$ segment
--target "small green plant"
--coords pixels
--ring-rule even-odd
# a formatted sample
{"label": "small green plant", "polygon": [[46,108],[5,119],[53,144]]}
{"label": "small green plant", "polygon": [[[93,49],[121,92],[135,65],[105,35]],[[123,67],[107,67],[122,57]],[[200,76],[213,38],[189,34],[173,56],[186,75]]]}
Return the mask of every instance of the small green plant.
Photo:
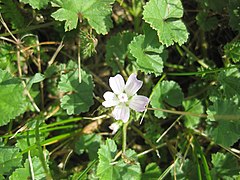
{"label": "small green plant", "polygon": [[188,179],[240,179],[239,150],[240,132],[240,1],[234,0],[88,0],[0,0],[0,179],[18,180],[23,179],[73,179],[127,180]]}

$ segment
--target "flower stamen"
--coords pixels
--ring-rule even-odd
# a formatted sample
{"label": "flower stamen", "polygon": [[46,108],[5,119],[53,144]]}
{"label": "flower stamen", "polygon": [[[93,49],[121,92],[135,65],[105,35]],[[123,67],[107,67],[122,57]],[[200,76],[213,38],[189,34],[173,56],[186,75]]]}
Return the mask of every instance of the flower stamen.
{"label": "flower stamen", "polygon": [[118,95],[118,98],[121,103],[124,103],[128,101],[128,97],[127,94],[123,93],[122,93]]}

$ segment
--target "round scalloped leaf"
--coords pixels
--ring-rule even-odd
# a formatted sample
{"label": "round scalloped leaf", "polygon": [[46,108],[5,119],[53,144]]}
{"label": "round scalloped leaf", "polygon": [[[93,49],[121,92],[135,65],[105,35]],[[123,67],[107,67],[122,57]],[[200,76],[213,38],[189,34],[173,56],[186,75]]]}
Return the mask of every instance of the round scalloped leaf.
{"label": "round scalloped leaf", "polygon": [[13,78],[7,71],[3,70],[0,69],[0,117],[1,115],[0,122],[0,126],[7,124],[11,119],[13,119],[21,114],[25,112],[26,108],[25,103],[26,105],[25,96],[22,94],[24,93],[24,89],[22,84],[20,80],[16,78]]}
{"label": "round scalloped leaf", "polygon": [[61,75],[61,79],[59,83],[58,88],[62,91],[66,93],[61,99],[61,107],[66,110],[67,110],[67,114],[71,115],[74,114],[79,114],[83,112],[87,112],[92,104],[93,104],[93,84],[91,75],[87,74],[85,71],[81,70],[81,75],[82,81],[83,82],[79,83],[78,75],[78,71],[77,69],[73,69],[73,70],[69,72],[66,74]]}
{"label": "round scalloped leaf", "polygon": [[143,15],[143,19],[148,23],[150,24],[152,28],[156,30],[159,38],[159,41],[163,43],[164,45],[169,46],[174,44],[174,42],[178,43],[180,45],[184,44],[187,41],[188,37],[188,33],[186,27],[182,21],[181,19],[183,15],[183,8],[180,0],[150,0],[144,7]]}
{"label": "round scalloped leaf", "polygon": [[141,170],[139,162],[137,162],[137,159],[135,151],[131,150],[132,149],[127,150],[125,156],[122,160],[118,161],[113,161],[117,153],[117,147],[114,141],[110,139],[106,139],[106,144],[100,146],[99,150],[98,151],[99,163],[97,169],[97,176],[102,180],[113,180],[117,179],[122,180],[129,179],[140,180]]}
{"label": "round scalloped leaf", "polygon": [[89,24],[95,29],[98,34],[107,34],[107,33],[112,26],[112,21],[110,16],[112,7],[111,4],[115,1],[113,0],[72,0],[70,1],[60,0],[59,6],[62,7],[52,14],[53,18],[60,21],[66,21],[65,24],[65,31],[69,31],[76,28],[77,27],[78,19],[81,18],[85,18],[87,19]]}
{"label": "round scalloped leaf", "polygon": [[224,146],[229,147],[239,140],[240,136],[239,137],[240,127],[240,112],[239,107],[229,100],[216,100],[213,105],[209,107],[207,111],[209,123],[213,125],[209,128],[208,134],[212,137],[215,142],[215,143],[220,144]]}
{"label": "round scalloped leaf", "polygon": [[[194,100],[189,100],[183,101],[183,106],[186,112],[189,112],[197,114],[202,114],[204,111],[204,109],[200,101],[196,99],[192,99]],[[189,115],[187,115],[183,118],[185,118],[184,125],[189,128],[194,128],[198,125],[200,121],[200,117],[193,116]]]}
{"label": "round scalloped leaf", "polygon": [[[234,176],[239,176],[240,168],[237,158],[235,158],[232,154],[228,153],[222,154],[224,153],[217,152],[216,154],[212,154],[212,161],[213,166],[211,170],[211,173],[212,177],[219,179],[228,179],[230,180],[235,179]],[[238,179],[240,178],[236,178],[236,180]]]}
{"label": "round scalloped leaf", "polygon": [[[10,180],[25,179],[30,179],[31,175],[32,175],[31,172],[29,159],[26,159],[25,164],[24,162],[24,167],[19,168],[15,170],[9,178]],[[34,178],[35,180],[39,180],[47,178],[46,177],[45,172],[41,162],[39,158],[35,156],[31,160],[33,170]]]}
{"label": "round scalloped leaf", "polygon": [[[170,105],[171,106],[176,107],[182,104],[183,98],[184,96],[182,92],[181,88],[176,82],[172,81],[162,81],[155,86],[152,92],[151,99],[151,106],[154,108],[163,108],[163,109],[167,108],[165,107]],[[156,117],[161,118],[166,118],[166,114],[159,110],[155,110],[154,113]]]}
{"label": "round scalloped leaf", "polygon": [[153,73],[157,76],[161,75],[163,67],[163,62],[166,61],[167,57],[167,52],[164,48],[164,47],[160,42],[159,44],[158,38],[156,33],[153,29],[146,25],[145,27],[144,25],[144,35],[140,35],[135,37],[129,45],[130,52],[136,59],[137,65],[139,69],[140,70],[146,73]]}
{"label": "round scalloped leaf", "polygon": [[0,174],[4,175],[7,174],[15,168],[17,167],[21,167],[22,156],[18,156],[19,152],[19,149],[14,147],[0,147]]}
{"label": "round scalloped leaf", "polygon": [[135,37],[129,46],[131,54],[136,58],[137,65],[139,69],[140,70],[146,73],[153,73],[157,76],[161,75],[163,67],[163,63],[161,55],[163,51],[164,47],[162,46],[159,47],[159,49],[151,49],[151,45],[149,44],[144,44],[145,37],[144,35],[140,35],[136,37]]}
{"label": "round scalloped leaf", "polygon": [[219,73],[218,80],[221,84],[224,91],[224,93],[227,98],[231,98],[235,96],[239,99],[240,99],[240,74],[238,69],[236,68],[232,68],[234,69],[225,70]]}
{"label": "round scalloped leaf", "polygon": [[84,152],[88,153],[89,159],[92,160],[96,159],[97,157],[97,152],[99,148],[101,141],[101,136],[97,134],[82,134],[76,141],[74,151],[79,155],[83,154],[83,152]]}

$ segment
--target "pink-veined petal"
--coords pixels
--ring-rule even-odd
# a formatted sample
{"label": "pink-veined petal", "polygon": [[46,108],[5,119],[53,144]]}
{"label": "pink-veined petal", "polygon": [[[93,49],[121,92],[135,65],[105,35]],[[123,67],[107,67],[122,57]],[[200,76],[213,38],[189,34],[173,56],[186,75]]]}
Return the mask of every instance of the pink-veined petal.
{"label": "pink-veined petal", "polygon": [[105,92],[103,96],[105,100],[102,104],[104,107],[110,107],[115,106],[120,103],[119,102],[119,101],[115,94],[109,91],[108,91],[106,92]]}
{"label": "pink-veined petal", "polygon": [[134,74],[131,74],[128,79],[126,83],[125,90],[125,92],[129,95],[127,96],[132,96],[136,94],[136,93],[142,86],[143,82],[137,79],[136,76],[138,75]]}
{"label": "pink-veined petal", "polygon": [[112,100],[117,99],[116,95],[112,92],[108,91],[104,93],[103,96],[106,101],[108,100]]}
{"label": "pink-veined petal", "polygon": [[110,100],[102,102],[102,105],[107,108],[110,107],[112,107],[117,105],[120,103],[117,101],[113,101]]}
{"label": "pink-veined petal", "polygon": [[130,116],[130,111],[129,107],[128,107],[124,104],[119,104],[121,105],[117,105],[114,109],[112,113],[113,117],[117,120],[121,120],[125,123],[127,122]]}
{"label": "pink-veined petal", "polygon": [[130,101],[129,106],[129,107],[134,110],[138,112],[143,112],[145,110],[146,106],[149,102],[149,99],[147,97],[139,95],[135,95],[135,97],[134,95]]}
{"label": "pink-veined petal", "polygon": [[111,77],[109,79],[109,84],[114,93],[117,94],[123,93],[125,85],[125,83],[123,77],[119,74],[115,75],[117,76]]}

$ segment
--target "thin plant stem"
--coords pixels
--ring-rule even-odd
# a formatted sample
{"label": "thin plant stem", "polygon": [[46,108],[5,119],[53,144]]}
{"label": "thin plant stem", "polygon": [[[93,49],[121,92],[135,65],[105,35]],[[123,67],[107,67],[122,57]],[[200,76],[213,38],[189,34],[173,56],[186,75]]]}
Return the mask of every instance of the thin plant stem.
{"label": "thin plant stem", "polygon": [[20,48],[18,44],[17,47],[17,62],[18,72],[20,79],[22,77],[22,73],[20,59]]}
{"label": "thin plant stem", "polygon": [[181,47],[196,61],[203,67],[207,69],[210,67],[208,65],[204,63],[204,61],[200,59],[185,46],[183,44]]}
{"label": "thin plant stem", "polygon": [[93,161],[89,163],[88,167],[76,178],[78,179],[84,179],[84,177],[93,167],[98,161],[98,159],[94,159]]}
{"label": "thin plant stem", "polygon": [[14,44],[15,44],[17,43],[13,40],[5,37],[0,37],[0,39],[6,41],[10,42]]}
{"label": "thin plant stem", "polygon": [[29,149],[28,153],[29,165],[30,167],[31,179],[34,180],[35,178],[33,166],[31,155],[30,151],[31,152]]}
{"label": "thin plant stem", "polygon": [[63,168],[62,168],[65,172],[65,168],[67,163],[71,156],[73,152],[73,150],[70,150],[70,151],[67,156],[64,162]]}
{"label": "thin plant stem", "polygon": [[129,75],[120,62],[119,59],[116,54],[114,54],[114,58],[115,56],[114,61],[117,65],[120,72],[123,76],[124,79],[127,80],[127,78]]}
{"label": "thin plant stem", "polygon": [[[36,45],[37,53],[37,61],[38,67],[37,65],[38,69],[38,72],[41,73],[42,73],[41,60],[40,45],[38,45],[37,47]],[[45,105],[44,98],[44,85],[42,80],[40,83],[40,88],[41,104],[41,109],[44,109],[44,103]],[[37,40],[37,44],[41,44],[39,42],[39,40],[38,36],[35,36]]]}
{"label": "thin plant stem", "polygon": [[155,149],[159,149],[167,145],[167,143],[164,143],[159,145],[155,147],[157,148],[152,148],[144,151],[136,155],[138,156],[136,157],[140,157],[153,151],[155,151]]}
{"label": "thin plant stem", "polygon": [[81,73],[81,53],[80,55],[81,51],[80,52],[81,48],[80,50],[81,46],[81,41],[79,37],[78,44],[78,50],[77,54],[78,64],[78,74],[79,82],[80,84],[82,80]]}
{"label": "thin plant stem", "polygon": [[168,113],[176,114],[181,115],[186,115],[184,116],[188,115],[197,117],[206,118],[209,116],[206,114],[200,114],[188,112],[183,111],[171,110],[164,109],[160,108],[146,108],[149,110],[157,110]]}
{"label": "thin plant stem", "polygon": [[0,21],[5,28],[9,33],[9,35],[13,38],[16,43],[18,42],[18,40],[12,33],[9,29],[2,16],[0,12]]}
{"label": "thin plant stem", "polygon": [[126,147],[127,141],[126,143],[127,139],[127,129],[128,123],[124,123],[123,126],[123,131],[122,136],[123,134],[122,147],[122,152],[125,156],[126,149]]}
{"label": "thin plant stem", "polygon": [[156,142],[158,143],[168,132],[182,117],[181,115],[180,117],[178,117],[166,131],[164,131],[162,135],[158,138]]}
{"label": "thin plant stem", "polygon": [[[164,73],[161,78],[160,78],[158,82],[154,88],[151,94],[150,93],[149,102],[150,102],[155,88],[156,88],[159,83],[161,83],[161,82],[166,76],[166,74]],[[142,124],[144,117],[148,109],[148,107],[149,103],[148,103],[146,108],[140,121],[140,124]]]}
{"label": "thin plant stem", "polygon": [[21,51],[22,52],[24,52],[32,48],[44,45],[57,45],[61,44],[61,43],[53,41],[48,41],[44,42],[40,42],[36,44],[26,47],[22,48]]}
{"label": "thin plant stem", "polygon": [[63,47],[64,47],[63,40],[62,40],[57,49],[54,53],[52,57],[48,63],[48,67],[52,65],[57,56]]}
{"label": "thin plant stem", "polygon": [[226,114],[217,114],[213,115],[201,114],[194,113],[182,111],[173,110],[169,110],[160,108],[146,108],[149,110],[156,110],[169,113],[181,115],[188,116],[186,115],[193,116],[203,118],[208,118],[221,119],[233,121],[234,120],[238,120],[240,119],[240,115],[234,114],[236,115]]}
{"label": "thin plant stem", "polygon": [[170,171],[174,168],[177,163],[179,159],[180,158],[176,158],[176,159],[173,164],[172,164],[162,173],[158,179],[158,180],[162,180],[166,177],[164,176],[167,176]]}

